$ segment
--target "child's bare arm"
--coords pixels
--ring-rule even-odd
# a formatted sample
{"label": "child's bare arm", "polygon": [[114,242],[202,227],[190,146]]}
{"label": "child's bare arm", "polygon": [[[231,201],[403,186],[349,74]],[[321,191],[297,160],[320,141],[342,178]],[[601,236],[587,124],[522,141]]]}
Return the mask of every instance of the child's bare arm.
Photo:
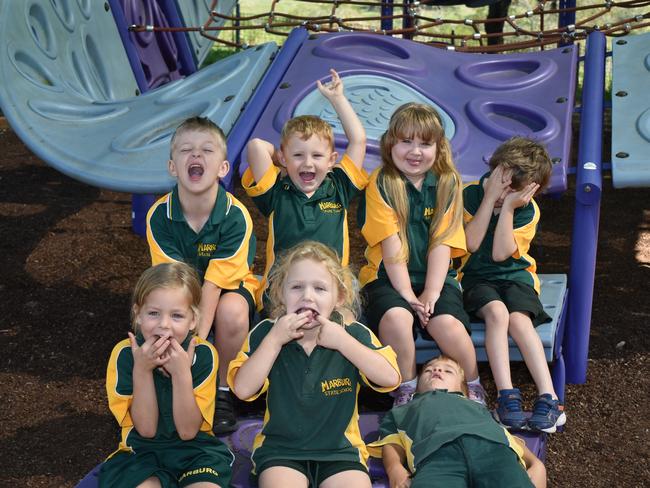
{"label": "child's bare arm", "polygon": [[300,314],[289,314],[279,318],[254,352],[241,366],[237,372],[233,384],[233,391],[238,398],[245,400],[250,398],[261,390],[283,345],[295,339],[301,338],[305,333],[299,328],[309,322],[312,312],[304,312]]}
{"label": "child's bare arm", "polygon": [[[451,254],[451,250],[449,246],[444,244],[440,244],[430,250],[427,257],[427,269],[424,289],[419,298],[424,307],[424,313],[429,319],[432,315],[437,301],[440,296],[448,270]],[[427,326],[424,322],[423,326]]]}
{"label": "child's bare arm", "polygon": [[366,148],[366,133],[362,123],[344,93],[343,83],[338,74],[334,69],[330,69],[331,82],[323,84],[317,79],[317,86],[321,94],[327,98],[336,112],[342,125],[344,131],[348,140],[348,145],[346,149],[347,154],[358,167],[362,167],[365,156]]}
{"label": "child's bare arm", "polygon": [[196,334],[203,339],[207,338],[213,326],[216,311],[219,301],[221,292],[221,288],[209,281],[205,280],[202,289],[201,299],[199,307],[200,313],[200,321],[197,328]]}
{"label": "child's bare arm", "polygon": [[194,396],[192,374],[191,369],[195,348],[195,340],[191,339],[187,352],[173,337],[168,352],[169,360],[165,367],[172,379],[173,402],[172,407],[174,423],[179,436],[183,440],[191,440],[196,436],[203,421],[202,415]]}
{"label": "child's bare arm", "polygon": [[500,262],[505,260],[514,254],[517,250],[517,244],[514,235],[514,211],[518,208],[528,204],[535,193],[539,188],[539,184],[531,183],[520,190],[509,194],[504,200],[495,231],[492,253],[493,261]]}
{"label": "child's bare arm", "polygon": [[400,446],[396,444],[385,444],[382,448],[382,458],[385,470],[388,476],[390,485],[391,488],[409,488],[411,484],[410,472],[404,467],[406,456],[404,449]]}
{"label": "child's bare arm", "polygon": [[164,366],[167,362],[165,354],[170,344],[169,339],[165,338],[150,337],[139,347],[134,335],[129,332],[129,336],[134,362],[132,377],[133,381],[133,397],[130,409],[130,413],[135,429],[142,437],[152,438],[156,435],[158,420],[158,407],[156,393],[154,385],[153,372],[155,368]]}
{"label": "child's bare arm", "polygon": [[277,152],[275,146],[269,142],[259,138],[252,138],[247,145],[247,157],[248,163],[253,175],[255,182],[259,182],[269,169],[274,163],[274,158],[277,159]]}
{"label": "child's bare arm", "polygon": [[504,173],[502,166],[497,166],[485,181],[484,186],[484,195],[477,211],[470,222],[465,225],[465,232],[467,244],[467,250],[471,253],[476,252],[479,248],[485,236],[496,203],[502,194],[508,187],[511,183],[511,172]]}
{"label": "child's bare arm", "polygon": [[524,451],[523,458],[527,468],[527,472],[535,488],[546,488],[547,484],[546,470],[544,464],[528,448],[524,442]]}
{"label": "child's bare arm", "polygon": [[400,381],[399,373],[394,368],[382,355],[363,344],[351,335],[341,326],[320,315],[316,318],[321,324],[317,341],[320,346],[338,351],[357,367],[362,374],[372,383],[384,387],[396,387]]}

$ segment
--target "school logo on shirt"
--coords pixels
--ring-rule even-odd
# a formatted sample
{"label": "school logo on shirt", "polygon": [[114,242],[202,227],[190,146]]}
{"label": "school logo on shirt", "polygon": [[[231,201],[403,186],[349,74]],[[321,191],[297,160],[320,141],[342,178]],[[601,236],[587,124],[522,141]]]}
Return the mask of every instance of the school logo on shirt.
{"label": "school logo on shirt", "polygon": [[346,377],[347,378],[336,378],[329,380],[325,380],[321,382],[321,386],[322,392],[325,396],[333,396],[348,392],[352,392],[352,388],[351,379]]}
{"label": "school logo on shirt", "polygon": [[428,219],[432,218],[432,217],[435,212],[435,208],[430,208],[426,207],[428,208],[424,208],[424,215],[423,213],[424,218],[428,218]]}
{"label": "school logo on shirt", "polygon": [[338,213],[342,211],[343,207],[344,206],[340,203],[336,202],[319,202],[319,207],[322,212],[327,213]]}
{"label": "school logo on shirt", "polygon": [[209,257],[216,251],[217,247],[218,246],[214,243],[199,243],[198,246],[198,256]]}

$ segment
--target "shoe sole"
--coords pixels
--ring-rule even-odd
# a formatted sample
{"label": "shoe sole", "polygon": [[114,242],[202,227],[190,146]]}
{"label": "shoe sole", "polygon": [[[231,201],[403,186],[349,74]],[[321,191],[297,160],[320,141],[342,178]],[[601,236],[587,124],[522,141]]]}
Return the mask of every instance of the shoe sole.
{"label": "shoe sole", "polygon": [[555,424],[550,427],[543,429],[539,429],[532,427],[530,428],[533,430],[542,431],[540,432],[549,433],[554,433],[557,431],[557,427],[560,427],[566,424],[566,416],[564,412],[558,417],[558,418],[555,423]]}

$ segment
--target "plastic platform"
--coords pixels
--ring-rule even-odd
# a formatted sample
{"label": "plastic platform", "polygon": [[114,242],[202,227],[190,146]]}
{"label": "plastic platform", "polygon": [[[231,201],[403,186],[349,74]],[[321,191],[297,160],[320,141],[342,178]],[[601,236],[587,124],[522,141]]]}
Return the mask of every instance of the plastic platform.
{"label": "plastic platform", "polygon": [[[277,86],[252,132],[252,137],[260,137],[277,144],[283,123],[299,112],[319,114],[331,119],[333,115],[325,98],[317,95],[316,78],[329,79],[329,67],[336,69],[344,79],[346,90],[369,135],[365,168],[371,171],[380,161],[377,136],[383,132],[394,109],[403,103],[414,100],[429,101],[442,109],[443,116],[452,121],[454,129],[451,140],[455,161],[466,181],[476,180],[487,171],[487,161],[498,144],[515,135],[527,135],[546,145],[555,164],[548,192],[559,192],[565,189],[571,137],[571,122],[577,73],[578,47],[574,46],[526,53],[502,54],[470,54],[442,50],[411,41],[364,33],[337,33],[307,36]],[[345,148],[346,140],[339,127],[335,127],[337,151]],[[246,157],[243,153],[240,174],[247,168]]]}
{"label": "plastic platform", "polygon": [[[254,438],[261,429],[263,424],[262,418],[252,418],[239,421],[237,430],[228,436],[220,437],[229,447],[235,455],[235,461],[233,467],[233,475],[231,483],[231,488],[246,488],[256,486],[252,483],[250,475],[252,467],[250,459]],[[378,439],[379,423],[383,415],[382,413],[365,413],[360,415],[359,421],[361,432],[366,443],[371,442]],[[381,460],[370,457],[368,465],[373,488],[388,488],[389,484]],[[543,460],[544,456],[544,445],[546,441],[546,435],[523,432],[516,434],[523,439],[531,451]],[[77,488],[96,488],[98,484],[98,478],[99,464],[78,483]]]}
{"label": "plastic platform", "polygon": [[615,188],[634,187],[650,187],[650,99],[647,94],[650,87],[650,33],[639,35],[630,35],[617,39],[612,42],[612,170],[613,184]]}
{"label": "plastic platform", "polygon": [[[541,288],[540,299],[547,314],[551,317],[552,321],[541,325],[536,328],[544,347],[547,361],[552,362],[556,357],[556,338],[560,343],[563,339],[558,332],[561,322],[567,288],[567,276],[563,274],[540,274]],[[471,323],[471,337],[476,351],[477,361],[484,362],[488,361],[485,346],[485,324],[481,322]],[[419,365],[440,354],[435,342],[418,336],[416,340],[416,360]],[[509,352],[511,361],[522,361],[522,357],[520,352],[513,340],[509,337]]]}
{"label": "plastic platform", "polygon": [[209,117],[228,134],[268,67],[277,49],[274,43],[264,44],[224,59],[186,78],[136,96],[139,91],[110,9],[106,10],[103,2],[46,2],[27,0],[20,2],[4,2],[0,4],[0,45],[6,46],[0,57],[0,106],[12,129],[37,156],[60,171],[85,183],[113,190],[135,193],[164,193],[174,182],[167,173],[170,135],[174,128],[187,117],[198,115]]}
{"label": "plastic platform", "polygon": [[[180,13],[182,25],[189,27],[202,27],[210,18],[210,12],[211,0],[175,0]],[[196,64],[199,68],[207,56],[214,42],[202,35],[197,31],[186,32],[186,35],[189,40]],[[220,14],[225,15],[231,15],[238,0],[219,0],[216,5],[215,11]],[[217,17],[216,17],[209,27],[220,27],[224,25],[226,21]],[[212,36],[219,37],[219,31],[206,31]]]}

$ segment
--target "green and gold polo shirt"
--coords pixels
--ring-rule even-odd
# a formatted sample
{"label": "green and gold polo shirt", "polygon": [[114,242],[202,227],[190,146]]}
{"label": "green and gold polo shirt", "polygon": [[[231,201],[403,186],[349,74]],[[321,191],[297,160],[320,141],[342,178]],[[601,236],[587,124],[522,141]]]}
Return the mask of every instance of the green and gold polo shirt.
{"label": "green and gold polo shirt", "polygon": [[[182,442],[176,431],[173,418],[172,387],[171,378],[164,375],[156,369],[153,374],[158,407],[158,427],[154,438],[142,438],[135,428],[131,417],[130,410],[133,399],[133,372],[134,362],[130,342],[128,338],[118,343],[113,349],[107,366],[106,385],[109,407],[121,428],[119,448],[111,456],[121,451],[131,452],[140,448],[151,448],[156,445],[167,446],[171,443]],[[213,437],[212,425],[215,408],[215,400],[217,380],[218,356],[214,347],[206,340],[196,337],[195,357],[191,368],[194,396],[203,418],[197,438]],[[186,351],[192,337],[191,332],[181,344]],[[145,340],[139,333],[135,338],[140,346]]]}
{"label": "green and gold polo shirt", "polygon": [[165,262],[182,261],[194,267],[202,279],[212,282],[221,289],[235,290],[242,284],[254,297],[259,285],[252,272],[252,268],[256,247],[256,242],[251,217],[244,205],[222,187],[218,191],[214,207],[210,216],[198,234],[188,225],[182,210],[178,193],[178,185],[171,192],[161,198],[152,206],[147,215],[147,238],[153,265]]}
{"label": "green and gold polo shirt", "polygon": [[[531,242],[535,235],[540,216],[540,211],[536,202],[532,199],[526,206],[515,209],[513,221],[513,233],[517,248],[514,254],[503,262],[495,262],[492,258],[492,251],[495,231],[500,214],[492,214],[484,239],[476,252],[465,256],[462,261],[459,274],[464,288],[469,289],[479,280],[504,280],[521,282],[533,287],[538,295],[540,291],[540,283],[536,271],[536,262],[528,253]],[[483,181],[489,176],[490,172],[481,177],[480,181],[468,184],[464,190],[464,223],[470,222],[476,213],[484,196]]]}
{"label": "green and gold polo shirt", "polygon": [[262,214],[269,218],[268,239],[266,246],[266,264],[262,281],[257,299],[258,309],[263,307],[261,297],[268,284],[268,275],[279,253],[304,240],[314,240],[327,245],[336,251],[344,266],[349,263],[348,208],[350,201],[364,189],[368,182],[365,170],[358,168],[348,156],[344,155],[341,161],[328,174],[321,185],[309,199],[287,176],[279,178],[280,168],[271,165],[261,180],[256,183],[249,167],[242,177],[242,185]]}
{"label": "green and gold polo shirt", "polygon": [[[387,392],[398,386],[384,388],[373,384],[347,359],[338,351],[316,346],[310,355],[306,354],[302,346],[294,340],[283,346],[261,390],[246,400],[251,401],[267,391],[266,406],[263,428],[255,438],[252,456],[254,469],[276,459],[361,462],[365,467],[368,454],[359,429],[358,421],[357,398],[362,382],[379,392]],[[228,383],[232,390],[235,377],[240,367],[255,351],[274,324],[275,320],[263,320],[250,332],[241,350],[231,363],[228,372]],[[383,346],[372,332],[362,324],[354,322],[345,326],[346,331],[364,345],[376,351],[389,361],[393,368],[397,371],[396,355],[390,346]]]}
{"label": "green and gold polo shirt", "polygon": [[[399,225],[397,213],[390,205],[387,197],[381,186],[381,168],[377,168],[371,175],[365,194],[365,200],[360,205],[358,221],[363,235],[368,244],[365,254],[368,263],[361,270],[359,276],[361,287],[378,279],[390,281],[383,262],[381,242],[392,235],[399,233]],[[432,172],[428,172],[423,182],[421,190],[417,190],[408,179],[405,179],[409,206],[409,221],[407,226],[409,250],[409,258],[407,266],[411,282],[413,288],[420,288],[424,286],[426,279],[429,238],[429,227],[436,203],[437,178]],[[452,259],[464,255],[466,251],[464,228],[460,225],[442,244],[450,246]],[[451,205],[446,211],[437,235],[445,231],[450,224],[452,209]],[[450,260],[449,270],[445,282],[459,288],[455,271]]]}
{"label": "green and gold polo shirt", "polygon": [[380,424],[379,440],[368,444],[369,453],[374,457],[382,457],[382,446],[389,444],[399,445],[404,449],[409,470],[415,474],[420,463],[445,444],[465,435],[477,436],[493,442],[508,446],[518,455],[520,463],[525,467],[523,460],[523,447],[501,426],[492,418],[490,411],[483,406],[465,397],[459,392],[447,392],[447,390],[435,390],[416,394],[410,402],[402,406],[391,409],[383,418]]}

